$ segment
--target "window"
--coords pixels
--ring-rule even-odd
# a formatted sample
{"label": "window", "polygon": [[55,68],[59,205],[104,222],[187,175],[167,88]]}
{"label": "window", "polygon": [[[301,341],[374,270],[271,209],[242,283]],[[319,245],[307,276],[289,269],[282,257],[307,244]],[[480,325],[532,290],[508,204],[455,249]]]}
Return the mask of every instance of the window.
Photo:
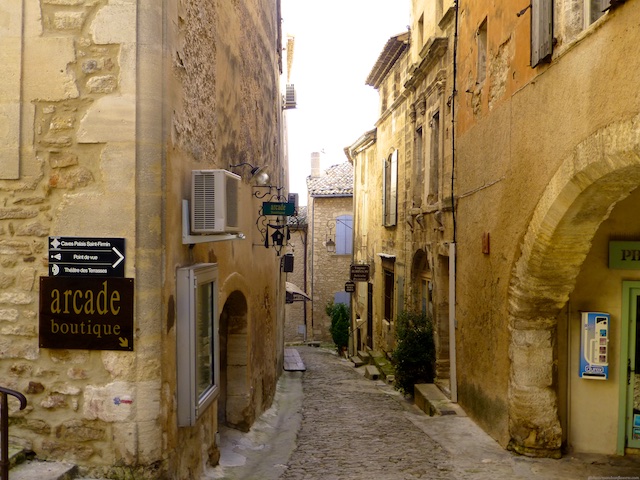
{"label": "window", "polygon": [[392,271],[384,269],[384,319],[391,323],[393,320],[393,313],[394,291],[394,274]]}
{"label": "window", "polygon": [[440,153],[440,125],[439,112],[435,112],[430,121],[431,133],[431,148],[429,176],[429,191],[428,200],[430,204],[438,203],[439,187],[439,175]]}
{"label": "window", "polygon": [[352,255],[353,237],[353,217],[349,215],[338,216],[336,220],[336,254],[345,255]]}
{"label": "window", "polygon": [[584,22],[585,20],[584,28],[588,27],[597,20],[604,15],[604,11],[609,8],[610,4],[610,0],[584,0]]}
{"label": "window", "polygon": [[338,304],[341,303],[350,306],[351,298],[351,294],[347,292],[341,291],[343,292],[338,292],[334,294],[334,304]]}
{"label": "window", "polygon": [[532,68],[542,63],[550,60],[553,50],[553,0],[531,0],[531,45],[530,60]]}
{"label": "window", "polygon": [[177,359],[177,409],[179,426],[194,426],[201,415],[210,405],[218,394],[219,365],[217,295],[217,264],[199,264],[189,267],[179,268],[176,275],[177,289],[177,333],[176,337]]}
{"label": "window", "polygon": [[487,62],[487,53],[488,49],[487,38],[487,21],[486,17],[479,27],[477,33],[477,83],[482,84],[486,78]]}
{"label": "window", "polygon": [[395,226],[397,222],[397,194],[398,172],[398,150],[394,150],[384,162],[383,189],[383,226]]}
{"label": "window", "polygon": [[413,207],[421,207],[422,203],[422,194],[424,186],[424,170],[423,147],[423,129],[421,125],[415,132],[414,143],[414,160],[413,177],[412,181],[413,185]]}

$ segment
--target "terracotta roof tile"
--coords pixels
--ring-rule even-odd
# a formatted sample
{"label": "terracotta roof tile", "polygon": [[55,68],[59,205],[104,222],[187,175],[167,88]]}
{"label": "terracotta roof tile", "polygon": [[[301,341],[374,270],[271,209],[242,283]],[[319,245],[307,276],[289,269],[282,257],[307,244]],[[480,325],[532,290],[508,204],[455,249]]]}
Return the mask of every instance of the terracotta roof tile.
{"label": "terracotta roof tile", "polygon": [[310,196],[353,196],[353,167],[350,163],[346,162],[331,167],[324,172],[325,174],[319,177],[307,177],[307,188]]}

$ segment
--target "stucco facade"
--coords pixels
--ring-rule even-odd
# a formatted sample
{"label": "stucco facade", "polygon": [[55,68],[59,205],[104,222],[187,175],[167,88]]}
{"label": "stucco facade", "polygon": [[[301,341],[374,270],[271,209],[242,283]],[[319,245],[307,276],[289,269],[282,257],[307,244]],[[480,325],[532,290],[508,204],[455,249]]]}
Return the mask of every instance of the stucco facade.
{"label": "stucco facade", "polygon": [[[255,224],[259,201],[254,197],[247,167],[231,167],[244,162],[268,167],[274,186],[287,185],[287,169],[282,147],[284,135],[280,89],[281,53],[279,2],[262,1],[189,3],[180,1],[8,0],[0,5],[0,53],[9,72],[0,86],[0,197],[0,374],[4,386],[27,394],[28,408],[12,413],[11,438],[37,454],[37,458],[77,463],[84,472],[105,476],[134,475],[138,478],[196,478],[207,463],[214,464],[219,456],[215,440],[219,421],[244,430],[270,405],[282,366],[284,327],[284,278],[274,248],[265,249],[263,236]],[[133,279],[133,349],[126,351],[38,348],[39,277],[49,277],[48,237],[124,238],[125,277]],[[176,268],[214,262],[218,269],[219,350],[212,355],[220,370],[214,401],[191,427],[178,427],[176,416],[177,362],[177,313]],[[237,200],[240,231],[247,237],[201,243],[183,242],[183,200],[190,200],[192,169],[224,169],[241,175]]]}
{"label": "stucco facade", "polygon": [[[634,191],[639,184],[638,59],[626,53],[638,40],[638,30],[631,27],[640,12],[638,2],[621,3],[597,20],[585,22],[583,2],[554,1],[554,49],[547,59],[531,67],[531,26],[541,13],[538,1],[526,12],[508,2],[478,2],[460,7],[456,182],[458,256],[457,260],[458,384],[460,404],[488,431],[504,445],[524,454],[558,456],[563,450],[621,454],[632,445],[630,434],[625,440],[627,361],[631,359],[627,343],[634,337],[625,329],[624,280],[638,280],[637,270],[619,271],[606,265],[609,240],[638,240],[637,222],[631,220]],[[609,379],[600,381],[578,378],[581,311],[603,311],[611,314],[608,354]],[[483,251],[481,238],[490,238],[490,250]],[[598,420],[590,420],[595,404],[599,408]]]}

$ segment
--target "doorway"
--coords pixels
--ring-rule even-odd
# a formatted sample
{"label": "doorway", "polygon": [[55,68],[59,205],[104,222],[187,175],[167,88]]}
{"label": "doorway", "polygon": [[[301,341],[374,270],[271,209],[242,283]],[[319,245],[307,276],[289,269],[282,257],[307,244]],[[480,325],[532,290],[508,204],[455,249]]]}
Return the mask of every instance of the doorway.
{"label": "doorway", "polygon": [[640,322],[638,316],[640,312],[640,281],[625,281],[623,285],[623,311],[621,339],[621,353],[620,378],[624,381],[620,381],[620,414],[618,434],[618,454],[624,455],[626,448],[640,449]]}

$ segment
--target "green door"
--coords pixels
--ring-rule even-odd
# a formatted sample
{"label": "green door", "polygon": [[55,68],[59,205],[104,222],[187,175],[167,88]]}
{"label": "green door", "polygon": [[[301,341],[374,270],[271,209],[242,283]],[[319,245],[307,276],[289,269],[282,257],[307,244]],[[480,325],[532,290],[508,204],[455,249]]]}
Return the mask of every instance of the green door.
{"label": "green door", "polygon": [[618,454],[624,454],[624,448],[640,448],[640,322],[638,318],[640,311],[640,282],[623,282],[623,314],[621,336],[621,383],[620,394],[621,400],[620,404],[621,416],[621,430],[618,442]]}

